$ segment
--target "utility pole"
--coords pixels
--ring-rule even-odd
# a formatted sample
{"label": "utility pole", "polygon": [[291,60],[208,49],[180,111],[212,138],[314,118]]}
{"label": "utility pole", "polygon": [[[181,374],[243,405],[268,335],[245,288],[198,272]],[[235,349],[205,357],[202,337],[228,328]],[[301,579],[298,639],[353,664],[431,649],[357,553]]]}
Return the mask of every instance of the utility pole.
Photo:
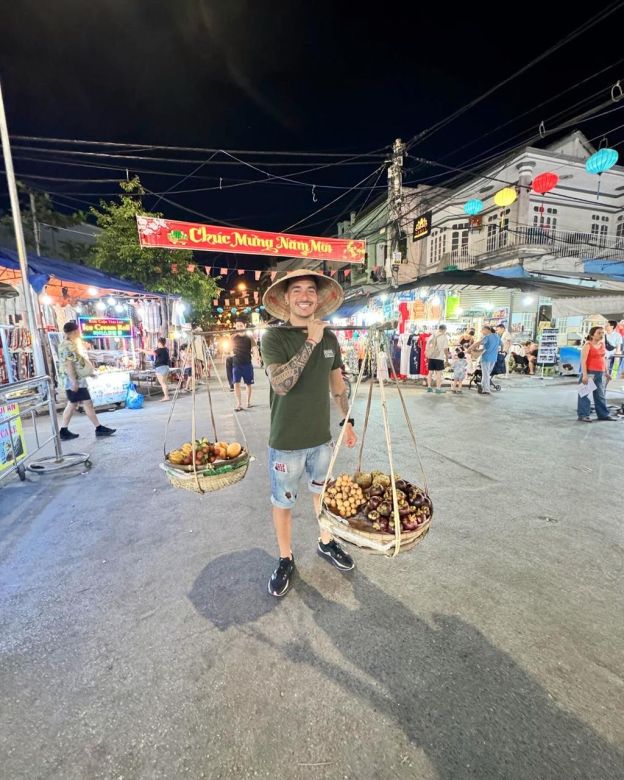
{"label": "utility pole", "polygon": [[36,205],[34,193],[32,191],[29,193],[31,213],[33,225],[33,231],[36,250],[37,255],[41,257],[40,234],[40,228],[39,224],[37,220],[36,211]]}
{"label": "utility pole", "polygon": [[16,183],[11,152],[8,128],[1,85],[0,86],[0,133],[2,144],[9,195],[21,276],[28,326],[31,336],[35,376],[45,376],[46,372],[39,332],[37,326],[30,285],[28,277],[28,263]]}
{"label": "utility pole", "polygon": [[393,146],[392,159],[388,169],[388,234],[387,241],[386,274],[393,287],[398,286],[398,273],[401,257],[399,248],[402,212],[403,157],[405,150],[405,145],[400,139],[396,139]]}

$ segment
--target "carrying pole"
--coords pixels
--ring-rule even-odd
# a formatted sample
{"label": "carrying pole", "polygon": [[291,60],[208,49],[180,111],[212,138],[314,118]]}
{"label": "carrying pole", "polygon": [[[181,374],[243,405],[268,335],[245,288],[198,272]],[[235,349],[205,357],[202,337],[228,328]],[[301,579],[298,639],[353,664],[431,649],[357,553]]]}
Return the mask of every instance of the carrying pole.
{"label": "carrying pole", "polygon": [[0,133],[2,144],[8,188],[21,276],[28,326],[30,332],[34,363],[34,370],[35,376],[45,376],[46,372],[39,333],[37,326],[28,275],[28,264],[16,183],[11,152],[7,122],[1,84],[0,85]]}

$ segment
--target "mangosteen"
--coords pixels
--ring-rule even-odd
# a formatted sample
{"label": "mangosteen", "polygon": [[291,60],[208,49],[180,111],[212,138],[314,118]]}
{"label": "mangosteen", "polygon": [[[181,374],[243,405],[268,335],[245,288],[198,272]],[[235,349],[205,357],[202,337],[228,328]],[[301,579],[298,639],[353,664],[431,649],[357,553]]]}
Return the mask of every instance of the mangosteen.
{"label": "mangosteen", "polygon": [[374,523],[378,522],[380,520],[380,516],[379,512],[372,510],[374,511],[369,511],[367,515],[368,520],[372,521]]}
{"label": "mangosteen", "polygon": [[390,503],[385,501],[379,505],[378,510],[379,514],[384,517],[389,517],[392,512],[392,507]]}
{"label": "mangosteen", "polygon": [[374,485],[367,491],[369,496],[382,497],[384,494],[384,488],[379,485]]}
{"label": "mangosteen", "polygon": [[422,507],[425,503],[425,496],[419,493],[417,493],[411,498],[410,503],[413,507],[417,507],[418,508]]}
{"label": "mangosteen", "polygon": [[401,518],[403,518],[409,516],[412,511],[411,507],[406,503],[403,505],[399,505],[399,514]]}
{"label": "mangosteen", "polygon": [[399,503],[406,500],[407,497],[405,493],[401,490],[397,489],[397,499]]}
{"label": "mangosteen", "polygon": [[368,504],[369,511],[370,510],[376,510],[382,502],[382,501],[381,497],[377,496],[373,496],[369,499]]}
{"label": "mangosteen", "polygon": [[373,525],[373,530],[375,531],[379,531],[381,530],[381,526],[378,522],[374,522]]}
{"label": "mangosteen", "polygon": [[409,483],[404,480],[400,479],[397,479],[396,484],[396,489],[404,492],[408,491]]}

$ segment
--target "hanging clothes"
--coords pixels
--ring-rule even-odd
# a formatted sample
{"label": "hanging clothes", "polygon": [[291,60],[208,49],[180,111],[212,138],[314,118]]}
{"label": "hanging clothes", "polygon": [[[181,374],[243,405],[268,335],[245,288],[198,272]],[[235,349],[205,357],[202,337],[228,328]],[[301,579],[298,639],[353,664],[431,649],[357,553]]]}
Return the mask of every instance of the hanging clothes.
{"label": "hanging clothes", "polygon": [[408,377],[410,365],[411,345],[410,341],[411,337],[409,333],[404,333],[399,337],[401,352],[400,363],[399,378],[404,379]]}
{"label": "hanging clothes", "polygon": [[398,330],[399,334],[404,334],[405,330],[406,324],[409,318],[409,307],[407,302],[401,302],[398,306],[399,317],[398,320]]}
{"label": "hanging clothes", "polygon": [[409,351],[408,377],[413,378],[420,376],[420,362],[421,352],[419,344],[419,337],[415,334],[411,334],[408,339]]}
{"label": "hanging clothes", "polygon": [[428,364],[426,356],[426,346],[427,342],[431,335],[430,333],[421,333],[418,338],[418,344],[420,351],[420,365],[419,374],[422,376],[427,376],[429,372],[428,369]]}
{"label": "hanging clothes", "polygon": [[383,381],[388,381],[389,379],[388,359],[385,352],[380,352],[377,363],[377,379]]}

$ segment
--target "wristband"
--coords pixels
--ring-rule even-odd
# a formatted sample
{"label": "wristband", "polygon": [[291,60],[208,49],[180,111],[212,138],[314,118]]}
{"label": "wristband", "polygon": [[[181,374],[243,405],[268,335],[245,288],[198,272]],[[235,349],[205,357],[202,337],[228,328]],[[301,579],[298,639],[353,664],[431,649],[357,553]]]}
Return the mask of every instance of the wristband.
{"label": "wristband", "polygon": [[345,422],[349,422],[353,427],[354,425],[354,418],[350,417],[352,418],[346,418],[341,421],[339,425],[342,427],[344,426]]}

